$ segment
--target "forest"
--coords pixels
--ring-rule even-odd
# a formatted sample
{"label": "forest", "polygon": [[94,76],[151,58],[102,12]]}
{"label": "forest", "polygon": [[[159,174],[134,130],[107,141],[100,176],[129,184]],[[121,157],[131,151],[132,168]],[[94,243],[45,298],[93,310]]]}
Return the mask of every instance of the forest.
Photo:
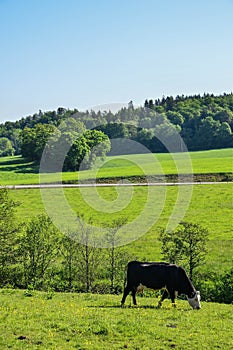
{"label": "forest", "polygon": [[[216,96],[210,94],[187,96],[169,96],[153,100],[145,100],[144,106],[136,107],[131,100],[127,108],[123,108],[114,114],[110,111],[96,112],[91,110],[83,112],[76,109],[72,110],[60,107],[55,111],[39,112],[13,122],[8,121],[0,125],[0,156],[21,154],[25,157],[36,161],[38,157],[38,143],[42,148],[51,134],[65,121],[71,118],[76,125],[76,135],[68,135],[72,139],[88,130],[90,134],[81,141],[82,147],[88,150],[91,143],[97,144],[96,137],[106,142],[106,153],[111,154],[107,139],[103,134],[107,135],[109,139],[120,138],[128,138],[136,141],[145,146],[152,152],[167,152],[166,148],[158,139],[157,135],[163,135],[169,139],[173,133],[179,133],[189,151],[204,150],[233,147],[233,93]],[[90,133],[90,129],[101,132],[102,133]],[[67,131],[72,134],[72,129]],[[39,158],[41,154],[39,149]]]}

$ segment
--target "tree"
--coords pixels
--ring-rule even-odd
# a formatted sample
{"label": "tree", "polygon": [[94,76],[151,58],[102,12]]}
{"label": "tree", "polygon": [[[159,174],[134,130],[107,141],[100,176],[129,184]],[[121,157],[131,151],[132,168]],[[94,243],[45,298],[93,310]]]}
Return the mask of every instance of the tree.
{"label": "tree", "polygon": [[207,250],[206,249],[206,244],[208,237],[208,231],[204,228],[197,224],[190,223],[186,222],[182,222],[179,226],[175,231],[171,232],[162,231],[160,235],[160,240],[162,243],[162,253],[165,259],[171,263],[175,263],[184,262],[188,267],[189,275],[192,280],[193,274],[194,269],[203,263],[204,261]]}
{"label": "tree", "polygon": [[15,210],[18,204],[10,198],[9,194],[9,190],[5,189],[0,189],[0,285],[2,286],[6,283],[11,281],[11,272],[10,270],[11,266],[17,262],[18,254],[17,245],[18,239],[18,235],[21,228],[16,221],[15,214]]}
{"label": "tree", "polygon": [[13,129],[13,130],[10,136],[9,135],[14,151],[14,155],[19,155],[21,152],[21,131],[22,133],[21,129],[17,128],[15,129]]}
{"label": "tree", "polygon": [[128,109],[134,109],[133,101],[131,101],[133,100],[129,101],[128,105]]}
{"label": "tree", "polygon": [[62,238],[61,245],[61,254],[63,258],[62,264],[63,266],[63,282],[64,280],[70,292],[73,289],[74,285],[74,281],[77,280],[78,270],[79,248],[79,244],[76,240],[76,237],[77,238],[75,233],[68,233],[70,234],[66,235]]}
{"label": "tree", "polygon": [[108,137],[112,139],[119,138],[127,138],[128,136],[128,134],[127,125],[121,122],[117,123],[118,122],[110,122],[110,123],[100,126],[98,129],[104,132]]}
{"label": "tree", "polygon": [[108,243],[109,247],[107,251],[107,252],[109,259],[109,269],[111,285],[110,287],[112,293],[115,292],[115,282],[117,274],[117,266],[122,258],[120,249],[117,250],[116,247],[119,240],[117,236],[118,231],[126,222],[126,220],[122,219],[117,220],[113,221],[113,228],[111,228],[106,236],[106,242]]}
{"label": "tree", "polygon": [[60,238],[57,230],[52,223],[49,217],[44,215],[40,215],[35,217],[29,222],[21,239],[21,246],[20,248],[22,256],[24,269],[24,277],[26,286],[31,285],[38,288],[42,287],[45,281],[45,276],[48,269],[58,253],[58,247],[60,240]]}
{"label": "tree", "polygon": [[[48,171],[56,169],[56,166],[62,166],[64,161],[63,170],[72,171],[78,170],[83,160],[83,168],[91,168],[98,159],[103,159],[108,151],[110,150],[110,141],[107,135],[100,131],[96,130],[87,130],[82,122],[70,117],[67,122],[62,123],[59,129],[50,124],[38,124],[32,128],[25,128],[22,133],[22,155],[30,160],[34,161],[38,164],[40,162],[43,151],[44,151],[43,163]],[[63,150],[68,150],[67,154],[63,156]]]}
{"label": "tree", "polygon": [[[84,135],[80,136],[78,136],[72,141],[71,146],[65,158],[63,169],[63,170],[68,171],[75,171],[79,170],[81,164],[85,156],[88,157],[89,151],[90,153],[90,148],[87,143]],[[61,138],[67,142],[73,138],[74,138],[71,133],[61,134]],[[88,162],[87,158],[86,161],[86,167],[88,163]]]}
{"label": "tree", "polygon": [[21,148],[22,152],[22,156],[29,159],[29,160],[39,162],[41,158],[44,148],[50,136],[55,133],[56,127],[50,124],[37,124],[34,128],[30,128],[26,127],[22,132],[22,144]]}
{"label": "tree", "polygon": [[95,130],[88,130],[84,135],[86,143],[89,148],[90,151],[85,154],[85,157],[83,162],[82,167],[86,169],[91,168],[96,164],[97,160],[101,160],[102,161],[105,159],[106,155],[110,150],[111,146],[110,141],[108,136],[101,131]]}
{"label": "tree", "polygon": [[163,257],[170,263],[174,264],[179,263],[179,262],[182,258],[182,237],[172,231],[167,231],[163,230],[160,234],[159,239],[160,240],[162,244],[162,249],[161,247]]}
{"label": "tree", "polygon": [[79,245],[79,253],[80,257],[78,262],[79,264],[78,272],[78,277],[83,284],[86,292],[90,292],[94,281],[97,274],[98,268],[102,257],[101,250],[96,247],[96,243],[92,236],[92,228],[88,225],[91,224],[91,220],[86,223],[83,217],[78,217],[79,229],[78,235],[81,242]]}
{"label": "tree", "polygon": [[0,157],[6,156],[10,156],[14,155],[14,149],[11,142],[8,138],[4,137],[0,137]]}
{"label": "tree", "polygon": [[233,146],[233,134],[231,130],[230,126],[227,122],[223,122],[219,128],[217,132],[216,143],[216,147],[220,148],[231,147]]}
{"label": "tree", "polygon": [[166,115],[170,122],[176,125],[182,125],[184,122],[184,118],[181,113],[173,111],[171,111],[169,110],[166,114]]}
{"label": "tree", "polygon": [[203,150],[208,149],[214,148],[216,146],[217,134],[221,124],[220,122],[215,120],[211,117],[209,116],[201,121],[193,141],[195,144],[195,149]]}

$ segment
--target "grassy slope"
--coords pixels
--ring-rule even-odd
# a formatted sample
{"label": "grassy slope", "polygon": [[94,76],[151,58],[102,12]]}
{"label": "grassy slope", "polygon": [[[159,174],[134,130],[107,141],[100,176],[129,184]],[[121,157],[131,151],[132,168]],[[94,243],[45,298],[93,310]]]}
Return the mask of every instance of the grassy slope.
{"label": "grassy slope", "polygon": [[[175,164],[170,154],[161,154],[155,155],[158,163],[151,164],[151,154],[147,155],[130,155],[130,161],[127,160],[128,156],[114,157],[107,157],[107,161],[104,165],[97,173],[94,171],[83,171],[79,173],[79,179],[93,178],[94,177],[100,178],[123,177],[127,177],[145,174],[147,175],[166,174],[176,174],[177,172],[176,166],[178,164],[179,173],[189,173],[190,171],[185,158],[187,155],[180,153],[175,154],[176,160],[176,164]],[[215,150],[199,152],[190,152],[190,157],[192,161],[193,173],[197,174],[206,173],[233,173],[233,163],[232,159],[233,153],[233,149],[225,149],[223,150]],[[8,157],[0,158],[0,184],[5,185],[10,184],[14,185],[19,184],[31,184],[38,183],[39,181],[38,169],[31,163],[27,163],[25,160],[18,156],[19,157]],[[77,172],[69,173],[63,173],[63,181],[73,181],[78,179]],[[53,181],[53,176],[50,174],[47,179],[47,181]]]}
{"label": "grassy slope", "polygon": [[[55,294],[52,299],[48,300],[45,293],[34,292],[32,297],[25,296],[23,291],[1,290],[0,295],[1,312],[0,317],[0,328],[4,331],[0,332],[0,349],[48,349],[52,350],[67,349],[93,350],[114,349],[128,349],[159,350],[175,348],[189,350],[216,349],[233,350],[232,330],[233,324],[233,305],[202,303],[202,310],[196,311],[191,309],[186,301],[178,300],[176,309],[172,308],[169,300],[164,301],[162,309],[156,309],[157,300],[150,298],[138,298],[139,307],[127,307],[123,309],[119,307],[121,296],[81,294]],[[20,335],[26,337],[24,340],[19,340]],[[126,306],[132,301],[127,299]]]}
{"label": "grassy slope", "polygon": [[[207,263],[209,267],[218,270],[223,270],[230,267],[232,263],[233,236],[232,229],[233,189],[233,183],[228,184],[212,185],[194,185],[191,202],[185,216],[185,220],[192,222],[198,223],[209,229],[210,234],[209,251]],[[93,203],[94,188],[89,188],[84,190],[85,200],[83,199],[79,189],[66,189],[64,193],[66,198],[74,210],[85,215],[93,218],[94,223],[98,224],[109,223],[115,219],[124,217],[131,221],[139,215],[145,203],[147,196],[147,188],[143,187],[134,188],[134,194],[128,206],[121,211],[112,213],[100,212],[93,209],[88,205]],[[127,250],[141,258],[146,258],[149,260],[155,260],[160,259],[160,246],[157,239],[160,227],[166,227],[168,220],[177,197],[178,187],[165,187],[166,199],[162,213],[157,223],[144,235],[138,240],[128,245]],[[16,190],[11,192],[13,198],[22,203],[17,210],[18,216],[20,220],[28,219],[45,211],[39,190]],[[107,201],[111,201],[118,196],[115,188],[102,188],[98,190],[99,196]],[[155,198],[151,205],[151,211],[158,201],[160,188],[155,188]],[[50,190],[51,197],[55,199],[55,205],[60,201],[56,190]],[[185,186],[181,188],[185,191],[189,188]]]}
{"label": "grassy slope", "polygon": [[[208,260],[208,265],[214,268],[223,270],[227,267],[231,266],[232,260],[233,236],[232,232],[233,184],[211,185],[213,186],[194,186],[191,204],[185,216],[185,220],[199,223],[208,228],[210,232],[210,236]],[[93,210],[82,198],[79,189],[68,189],[64,191],[71,206],[75,210],[93,218],[96,223],[110,222],[114,219],[121,217],[126,217],[131,222],[141,211],[146,201],[147,188],[134,188],[134,196],[129,205],[122,211],[116,211],[109,214]],[[166,190],[166,200],[162,214],[155,226],[150,229],[148,233],[135,242],[127,246],[129,251],[142,258],[146,257],[149,260],[153,260],[160,259],[160,247],[157,239],[160,226],[165,228],[177,197],[177,187],[168,187]],[[221,172],[232,171],[232,149],[226,150],[217,150],[202,152],[194,152],[190,154],[192,158],[195,172],[217,172],[221,170]],[[37,175],[32,164],[25,163],[23,159],[15,157],[10,158],[0,158],[0,182],[5,183],[30,183],[37,182]],[[12,194],[14,198],[22,203],[18,210],[18,216],[23,220],[37,214],[44,212],[44,207],[38,190],[22,190],[17,192],[13,191]],[[130,175],[135,174],[138,168],[132,167],[125,159],[121,160],[111,157],[103,169],[99,172],[99,176],[113,176],[114,173]],[[115,188],[104,188],[98,190],[99,195],[110,203],[113,199],[117,199],[117,193]],[[158,157],[167,174],[174,170],[169,154],[160,154],[156,156]],[[132,155],[138,164],[142,163],[149,168],[148,158],[144,155]],[[89,199],[89,203],[93,203],[93,189],[85,189],[85,197]],[[159,193],[155,192],[155,201],[151,204],[154,208],[159,202]],[[51,197],[56,196],[56,192],[51,189]],[[70,174],[68,173],[64,175],[75,177],[75,173]]]}

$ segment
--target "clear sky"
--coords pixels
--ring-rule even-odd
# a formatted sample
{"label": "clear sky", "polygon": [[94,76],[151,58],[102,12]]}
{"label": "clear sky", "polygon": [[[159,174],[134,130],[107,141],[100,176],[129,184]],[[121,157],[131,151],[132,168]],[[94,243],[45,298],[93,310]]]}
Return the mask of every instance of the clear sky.
{"label": "clear sky", "polygon": [[57,109],[59,107],[85,109],[99,104],[134,101],[135,104],[142,104],[146,98],[159,98],[163,95],[191,94],[208,92],[218,94],[233,91],[233,0],[83,0],[0,0],[0,122],[18,119],[37,112]]}

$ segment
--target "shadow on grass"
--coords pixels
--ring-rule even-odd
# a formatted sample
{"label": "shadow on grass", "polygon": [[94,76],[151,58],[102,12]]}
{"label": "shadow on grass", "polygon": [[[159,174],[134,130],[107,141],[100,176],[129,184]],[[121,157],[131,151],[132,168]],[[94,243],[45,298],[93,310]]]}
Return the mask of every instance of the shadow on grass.
{"label": "shadow on grass", "polygon": [[38,174],[39,172],[39,166],[33,162],[31,162],[24,158],[19,157],[19,158],[12,159],[0,160],[0,171],[4,172],[9,172],[9,171],[17,173],[24,173],[22,174],[29,173]]}
{"label": "shadow on grass", "polygon": [[192,309],[187,307],[187,309],[182,307],[182,308],[177,307],[167,306],[158,307],[157,305],[136,305],[138,306],[130,305],[126,305],[122,307],[119,303],[119,305],[95,305],[97,306],[91,305],[87,306],[87,308],[91,308],[98,309],[102,308],[105,309],[123,309],[121,310],[128,309],[140,309],[144,310],[146,309],[161,310],[176,310],[184,312],[188,312],[193,311]]}
{"label": "shadow on grass", "polygon": [[88,308],[104,308],[109,309],[107,308],[112,309],[110,308],[123,309],[121,310],[126,309],[160,309],[155,305],[136,305],[138,306],[130,305],[126,305],[122,307],[119,303],[119,305],[104,305],[88,306]]}

